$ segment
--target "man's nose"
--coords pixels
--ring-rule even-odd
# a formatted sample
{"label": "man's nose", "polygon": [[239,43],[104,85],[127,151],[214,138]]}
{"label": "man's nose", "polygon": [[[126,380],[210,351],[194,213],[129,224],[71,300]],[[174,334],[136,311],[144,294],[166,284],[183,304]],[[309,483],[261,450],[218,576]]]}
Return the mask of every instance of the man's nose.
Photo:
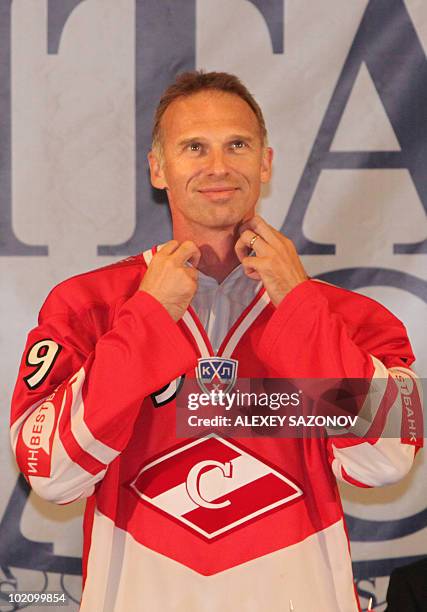
{"label": "man's nose", "polygon": [[226,159],[225,152],[221,149],[215,149],[213,148],[210,152],[208,159],[208,174],[216,176],[222,176],[228,173],[227,161]]}

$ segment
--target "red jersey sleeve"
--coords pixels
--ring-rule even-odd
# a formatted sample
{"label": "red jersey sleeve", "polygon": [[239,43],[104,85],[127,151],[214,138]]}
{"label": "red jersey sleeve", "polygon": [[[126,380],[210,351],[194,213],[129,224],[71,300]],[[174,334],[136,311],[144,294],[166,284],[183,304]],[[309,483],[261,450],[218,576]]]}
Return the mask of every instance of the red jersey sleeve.
{"label": "red jersey sleeve", "polygon": [[38,326],[30,332],[22,360],[12,402],[11,423],[11,441],[18,465],[32,487],[40,496],[58,503],[65,503],[92,494],[95,484],[102,479],[109,464],[117,458],[129,441],[144,398],[187,371],[196,364],[196,355],[179,328],[160,303],[145,292],[138,291],[121,305],[114,317],[114,323],[104,334],[95,303],[88,305],[84,312],[72,313],[54,289],[41,311]]}
{"label": "red jersey sleeve", "polygon": [[360,423],[367,423],[359,429],[359,435],[354,434],[331,437],[327,442],[328,454],[332,468],[337,478],[358,486],[380,486],[397,481],[407,473],[411,466],[416,451],[423,443],[422,393],[420,381],[409,367],[414,358],[404,326],[398,319],[375,301],[360,295],[315,281],[306,281],[293,289],[280,303],[265,329],[259,348],[260,354],[274,375],[284,378],[317,379],[332,380],[359,380],[363,382],[357,386],[366,390],[356,398]]}

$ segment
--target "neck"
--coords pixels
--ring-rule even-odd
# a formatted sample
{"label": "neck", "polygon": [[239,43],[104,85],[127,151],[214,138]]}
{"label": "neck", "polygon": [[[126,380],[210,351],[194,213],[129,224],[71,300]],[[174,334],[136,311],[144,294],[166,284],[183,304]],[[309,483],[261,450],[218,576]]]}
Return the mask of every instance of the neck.
{"label": "neck", "polygon": [[191,240],[197,245],[201,253],[201,258],[197,267],[203,273],[216,279],[217,283],[221,283],[240,262],[234,250],[234,247],[238,238],[237,226],[221,229],[214,229],[202,227],[194,228],[178,226],[174,224],[173,231],[173,237],[181,243],[185,240]]}

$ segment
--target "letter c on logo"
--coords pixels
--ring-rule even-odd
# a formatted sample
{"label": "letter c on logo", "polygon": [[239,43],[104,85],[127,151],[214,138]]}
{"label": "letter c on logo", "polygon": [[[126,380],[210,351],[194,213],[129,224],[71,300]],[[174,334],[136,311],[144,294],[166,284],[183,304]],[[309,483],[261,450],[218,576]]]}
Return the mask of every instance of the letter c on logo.
{"label": "letter c on logo", "polygon": [[231,462],[221,463],[214,460],[206,460],[198,463],[192,467],[188,474],[186,482],[186,486],[188,494],[192,501],[201,507],[212,509],[217,509],[225,507],[231,504],[230,500],[224,500],[223,502],[215,503],[209,502],[200,495],[199,484],[202,473],[207,467],[219,467],[225,478],[231,478],[232,474],[232,466]]}

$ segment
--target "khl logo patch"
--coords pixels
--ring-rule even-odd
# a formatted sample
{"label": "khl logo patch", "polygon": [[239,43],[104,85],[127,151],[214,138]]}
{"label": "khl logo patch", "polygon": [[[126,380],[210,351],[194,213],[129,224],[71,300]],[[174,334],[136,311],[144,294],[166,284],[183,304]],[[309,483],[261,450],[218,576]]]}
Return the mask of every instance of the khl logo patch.
{"label": "khl logo patch", "polygon": [[219,357],[210,357],[208,358],[199,358],[196,373],[198,383],[203,392],[208,393],[221,390],[225,393],[232,389],[235,383],[237,376],[238,360]]}

